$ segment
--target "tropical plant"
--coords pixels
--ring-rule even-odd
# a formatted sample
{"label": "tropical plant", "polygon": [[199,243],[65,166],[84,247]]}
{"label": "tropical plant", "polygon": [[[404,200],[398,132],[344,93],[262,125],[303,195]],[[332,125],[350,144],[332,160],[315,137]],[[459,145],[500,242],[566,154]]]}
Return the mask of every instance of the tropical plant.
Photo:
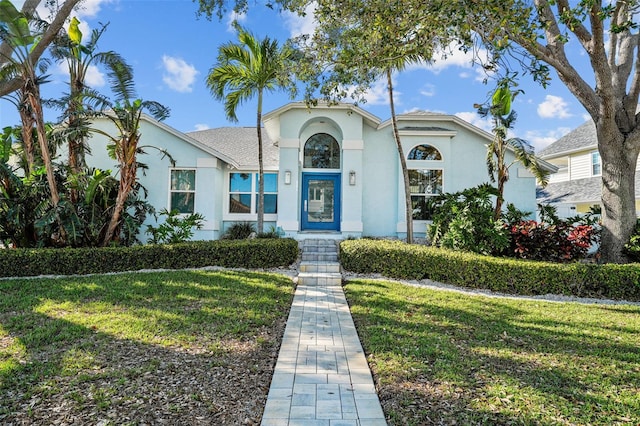
{"label": "tropical plant", "polygon": [[245,239],[249,238],[252,233],[255,233],[255,228],[253,224],[249,222],[236,222],[229,227],[223,234],[222,239],[228,239],[232,240]]}
{"label": "tropical plant", "polygon": [[[69,73],[69,91],[60,99],[55,101],[58,107],[64,110],[62,121],[65,125],[59,127],[58,131],[62,136],[68,147],[68,164],[72,173],[77,174],[86,166],[85,153],[90,152],[87,143],[90,127],[87,119],[86,108],[99,109],[107,102],[105,98],[97,92],[86,85],[86,76],[91,66],[98,64],[123,63],[124,59],[118,54],[112,51],[104,52],[97,52],[97,44],[108,25],[103,25],[98,29],[93,30],[87,41],[83,45],[83,35],[79,28],[80,21],[74,16],[69,26],[66,37],[59,37],[51,49],[52,57],[58,61],[66,63]],[[90,105],[85,105],[88,101]]]}
{"label": "tropical plant", "polygon": [[147,226],[146,233],[152,235],[148,242],[155,244],[174,244],[189,241],[194,234],[194,229],[202,229],[204,222],[204,216],[199,213],[193,213],[186,215],[180,214],[178,210],[173,210],[169,212],[167,209],[162,209],[156,217],[160,216],[164,216],[164,221],[156,227],[151,225]]}
{"label": "tropical plant", "polygon": [[[117,131],[115,135],[100,129],[91,129],[96,133],[104,136],[109,140],[108,148],[110,157],[117,160],[120,174],[118,191],[114,205],[112,209],[109,223],[103,239],[102,245],[107,246],[121,239],[123,229],[130,229],[128,222],[123,221],[123,213],[128,200],[138,185],[137,170],[141,165],[138,161],[137,156],[144,152],[143,148],[148,147],[140,145],[141,134],[139,130],[142,114],[146,111],[155,119],[162,120],[168,116],[169,109],[157,102],[137,99],[134,87],[133,70],[123,61],[116,61],[107,63],[108,74],[111,90],[115,97],[115,102],[110,102],[110,108],[99,115],[114,124]],[[135,225],[139,220],[139,215],[146,209],[141,209],[133,215],[136,219],[131,225]],[[163,151],[165,155],[169,154]]]}
{"label": "tropical plant", "polygon": [[[549,172],[543,168],[535,153],[534,149],[527,141],[516,137],[508,138],[508,133],[514,126],[517,116],[516,112],[511,107],[513,99],[518,92],[512,92],[511,87],[513,80],[506,78],[499,85],[492,97],[490,107],[478,106],[478,113],[484,117],[491,115],[493,123],[493,129],[494,137],[492,141],[487,147],[487,155],[486,159],[488,171],[491,182],[496,183],[498,192],[496,198],[494,212],[494,219],[498,220],[502,215],[502,207],[504,200],[505,185],[509,179],[509,170],[512,165],[519,162],[534,175],[543,187],[548,183]],[[515,159],[509,163],[506,158],[508,150],[514,153]]]}
{"label": "tropical plant", "polygon": [[257,96],[257,108],[256,127],[258,142],[258,157],[259,175],[257,215],[257,229],[259,233],[263,232],[264,216],[264,177],[262,127],[262,114],[263,96],[265,91],[285,90],[293,97],[296,92],[296,87],[292,78],[292,60],[296,52],[287,45],[280,47],[277,41],[266,37],[260,41],[244,28],[237,26],[238,43],[228,42],[219,47],[217,62],[211,69],[206,79],[206,83],[215,99],[223,101],[226,117],[232,121],[237,122],[237,109],[239,105]]}
{"label": "tropical plant", "polygon": [[[22,3],[22,8],[21,12],[24,17],[34,16],[39,5],[44,2],[53,14],[51,19],[38,41],[29,52],[28,57],[30,63],[35,64],[39,63],[47,48],[57,36],[76,6],[81,0],[65,0],[62,2],[52,2],[45,0],[27,0]],[[23,84],[19,76],[14,76],[8,79],[0,78],[0,96],[4,96],[14,92]],[[13,48],[10,42],[4,40],[0,40],[0,68],[11,62],[11,52]]]}
{"label": "tropical plant", "polygon": [[19,81],[17,98],[18,108],[23,125],[23,141],[27,149],[30,171],[34,168],[32,153],[32,128],[35,127],[41,156],[46,172],[52,207],[56,208],[60,198],[55,180],[52,162],[47,140],[40,90],[40,86],[46,81],[46,77],[42,75],[48,62],[44,60],[32,62],[31,52],[38,47],[47,28],[47,23],[43,21],[19,12],[9,0],[0,0],[0,39],[7,48],[7,53],[2,52],[2,58],[4,65],[0,70],[0,81]]}
{"label": "tropical plant", "polygon": [[502,219],[496,220],[493,215],[492,200],[498,193],[496,188],[485,183],[476,187],[453,193],[447,193],[431,198],[429,202],[434,213],[432,223],[428,228],[428,235],[432,245],[453,249],[485,254],[496,254],[500,253],[509,246],[508,232]]}

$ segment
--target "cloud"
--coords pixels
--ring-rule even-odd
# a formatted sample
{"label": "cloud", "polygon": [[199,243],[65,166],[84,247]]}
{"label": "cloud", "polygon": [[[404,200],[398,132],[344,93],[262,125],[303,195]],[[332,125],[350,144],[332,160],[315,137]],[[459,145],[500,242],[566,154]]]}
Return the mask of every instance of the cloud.
{"label": "cloud", "polygon": [[428,83],[424,85],[420,91],[420,94],[427,97],[431,97],[435,96],[436,92],[436,88],[435,85]]}
{"label": "cloud", "polygon": [[187,64],[182,58],[175,58],[164,54],[162,58],[164,68],[163,81],[170,89],[183,93],[192,92],[193,88],[192,86],[195,80],[196,75],[199,73],[193,65]]}
{"label": "cloud", "polygon": [[304,35],[309,35],[313,34],[317,25],[315,17],[315,11],[317,4],[312,1],[305,9],[305,16],[300,16],[296,13],[285,11],[283,14],[285,28],[289,31],[292,38]]}
{"label": "cloud", "polygon": [[210,126],[206,124],[198,123],[199,124],[195,124],[194,128],[196,132],[197,131],[207,130],[211,127]]}
{"label": "cloud", "polygon": [[229,15],[227,19],[227,32],[235,33],[236,31],[234,27],[234,23],[241,24],[246,21],[247,17],[245,13],[238,13],[234,11],[232,11]]}
{"label": "cloud", "polygon": [[568,106],[567,102],[561,97],[552,95],[546,95],[545,101],[539,104],[537,110],[538,115],[542,118],[556,118],[563,119],[572,117],[572,114],[569,113]]}
{"label": "cloud", "polygon": [[474,111],[475,112],[458,112],[454,114],[456,116],[477,127],[488,132],[492,132],[492,124],[489,118],[485,118],[481,117],[478,113]]}
{"label": "cloud", "polygon": [[79,17],[96,17],[101,10],[103,5],[117,2],[114,0],[85,0],[80,3],[80,6],[75,9]]}
{"label": "cloud", "polygon": [[[105,86],[105,76],[96,65],[89,65],[86,72],[85,79],[85,84],[90,87],[96,89]],[[67,63],[63,61],[57,64],[57,69],[55,74],[59,75],[64,76],[64,82],[68,84],[69,76],[69,72],[68,68]]]}
{"label": "cloud", "polygon": [[[386,77],[382,77],[375,81],[363,96],[363,97],[367,104],[372,105],[389,105],[389,97]],[[395,89],[396,82],[395,78],[392,78],[392,83],[394,86],[394,103],[397,105],[401,105],[400,96],[403,93]],[[346,89],[350,95],[355,89],[354,87]]]}
{"label": "cloud", "polygon": [[543,132],[535,130],[526,132],[523,138],[535,147],[537,153],[563,136],[570,132],[572,129],[568,127],[559,127],[559,128]]}

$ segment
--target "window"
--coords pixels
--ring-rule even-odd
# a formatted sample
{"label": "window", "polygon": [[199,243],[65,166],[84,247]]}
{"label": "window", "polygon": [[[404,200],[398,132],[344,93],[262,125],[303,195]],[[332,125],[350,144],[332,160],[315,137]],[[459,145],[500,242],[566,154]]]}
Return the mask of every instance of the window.
{"label": "window", "polygon": [[171,178],[170,193],[170,211],[176,210],[182,214],[189,214],[195,212],[195,170],[191,169],[173,169],[170,174]]}
{"label": "window", "polygon": [[[229,190],[229,213],[246,214],[257,213],[259,185],[259,173],[230,173]],[[277,173],[264,173],[264,214],[273,214],[277,213]]]}
{"label": "window", "polygon": [[428,201],[430,197],[442,194],[443,188],[443,174],[442,170],[409,170],[409,175],[411,198],[414,220],[431,220],[433,212],[428,207]]}
{"label": "window", "polygon": [[410,160],[442,160],[441,154],[437,149],[429,145],[424,144],[414,147],[409,153],[407,159]]}
{"label": "window", "polygon": [[593,151],[591,154],[591,162],[592,174],[593,176],[597,176],[601,175],[601,160],[600,155],[598,151]]}
{"label": "window", "polygon": [[304,160],[303,164],[304,168],[336,169],[340,169],[340,148],[338,142],[331,135],[320,133],[309,138],[305,144],[304,149]]}

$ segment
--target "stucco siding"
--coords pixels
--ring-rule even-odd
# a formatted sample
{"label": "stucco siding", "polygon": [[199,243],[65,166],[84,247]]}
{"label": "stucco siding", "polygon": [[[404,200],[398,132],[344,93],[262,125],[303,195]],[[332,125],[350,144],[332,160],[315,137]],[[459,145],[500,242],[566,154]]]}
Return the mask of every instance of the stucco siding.
{"label": "stucco siding", "polygon": [[397,149],[390,130],[382,132],[366,127],[364,133],[365,142],[363,156],[363,184],[362,188],[363,208],[363,235],[370,236],[396,236],[398,186],[397,179],[399,164]]}

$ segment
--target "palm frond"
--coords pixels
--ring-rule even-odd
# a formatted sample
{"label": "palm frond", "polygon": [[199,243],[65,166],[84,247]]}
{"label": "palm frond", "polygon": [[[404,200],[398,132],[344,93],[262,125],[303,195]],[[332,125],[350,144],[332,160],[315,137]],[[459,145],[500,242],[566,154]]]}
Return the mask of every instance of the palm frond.
{"label": "palm frond", "polygon": [[116,97],[116,100],[125,102],[135,98],[136,94],[134,85],[133,72],[131,67],[123,61],[113,61],[105,64],[107,67],[107,74],[111,89]]}

